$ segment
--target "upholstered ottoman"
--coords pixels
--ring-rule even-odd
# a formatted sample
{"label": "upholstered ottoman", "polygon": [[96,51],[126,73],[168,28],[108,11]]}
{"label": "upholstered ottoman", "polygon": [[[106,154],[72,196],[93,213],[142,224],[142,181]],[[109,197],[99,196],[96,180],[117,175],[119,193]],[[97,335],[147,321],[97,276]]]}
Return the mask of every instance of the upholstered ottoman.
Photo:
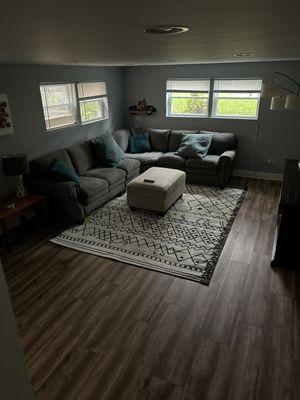
{"label": "upholstered ottoman", "polygon": [[184,192],[186,176],[185,172],[179,170],[166,168],[152,167],[131,181],[127,186],[127,202],[129,207],[134,208],[139,208],[162,212],[166,212],[169,208]]}

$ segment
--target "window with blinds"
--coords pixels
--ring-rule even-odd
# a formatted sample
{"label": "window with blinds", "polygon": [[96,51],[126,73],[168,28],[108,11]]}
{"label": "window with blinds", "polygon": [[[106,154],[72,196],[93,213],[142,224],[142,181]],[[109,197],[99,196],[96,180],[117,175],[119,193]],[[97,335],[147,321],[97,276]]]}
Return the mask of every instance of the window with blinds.
{"label": "window with blinds", "polygon": [[98,121],[108,119],[109,115],[108,106],[108,102],[106,84],[104,81],[99,81],[97,82],[81,82],[77,84],[81,121],[83,125],[84,124]]}
{"label": "window with blinds", "polygon": [[221,118],[234,118],[253,119],[257,119],[258,115],[261,88],[262,80],[258,79],[236,79],[232,80],[228,79],[215,79],[213,83],[212,117]]}
{"label": "window with blinds", "polygon": [[171,79],[167,81],[166,94],[166,113],[168,117],[208,117],[209,101],[209,97],[210,79]]}
{"label": "window with blinds", "polygon": [[40,90],[44,115],[46,130],[49,131],[69,126],[75,125],[78,123],[77,106],[75,84],[40,84]]}

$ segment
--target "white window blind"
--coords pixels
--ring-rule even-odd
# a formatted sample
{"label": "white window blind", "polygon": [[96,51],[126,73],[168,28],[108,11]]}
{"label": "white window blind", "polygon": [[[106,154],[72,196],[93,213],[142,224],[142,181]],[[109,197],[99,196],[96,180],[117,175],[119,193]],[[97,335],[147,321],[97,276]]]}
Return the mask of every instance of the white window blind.
{"label": "white window blind", "polygon": [[80,110],[81,120],[83,124],[103,120],[108,118],[108,100],[107,95],[106,82],[102,81],[96,82],[81,82],[77,84],[78,95],[79,99]]}
{"label": "white window blind", "polygon": [[214,82],[214,91],[235,91],[256,92],[260,93],[261,90],[262,80],[253,79],[249,79],[245,80],[244,79],[236,80],[225,79],[223,80],[215,79]]}
{"label": "white window blind", "polygon": [[193,92],[208,92],[209,90],[209,81],[208,79],[200,80],[192,80],[194,79],[188,80],[181,79],[179,80],[168,80],[167,83],[167,91],[171,91],[178,92],[182,91]]}
{"label": "white window blind", "polygon": [[215,79],[213,86],[213,94],[212,117],[221,118],[234,118],[253,119],[257,119],[259,108],[260,95],[262,80],[260,79]]}
{"label": "white window blind", "polygon": [[209,79],[171,79],[167,81],[166,90],[166,104],[167,116],[172,117],[204,117],[208,115],[208,104],[210,83]]}
{"label": "white window blind", "polygon": [[103,82],[99,81],[100,82],[90,82],[78,83],[78,94],[79,98],[93,97],[102,96],[106,96],[107,94],[106,86],[106,82],[102,81]]}
{"label": "white window blind", "polygon": [[76,97],[75,84],[42,84],[40,87],[41,96],[43,108],[45,122],[47,131],[53,130],[68,126],[74,125],[78,123],[77,112],[77,106]]}

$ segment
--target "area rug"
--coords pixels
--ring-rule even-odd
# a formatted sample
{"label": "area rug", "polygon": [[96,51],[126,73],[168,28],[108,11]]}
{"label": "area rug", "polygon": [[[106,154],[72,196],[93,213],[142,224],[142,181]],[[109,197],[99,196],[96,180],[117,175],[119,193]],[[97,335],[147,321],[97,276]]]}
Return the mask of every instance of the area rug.
{"label": "area rug", "polygon": [[187,185],[183,195],[169,210],[164,216],[155,212],[140,210],[132,210],[127,206],[125,194],[111,201],[97,210],[87,217],[82,225],[72,226],[50,241],[57,244],[81,251],[117,260],[126,263],[192,280],[208,285],[236,215],[246,193],[246,189],[227,187],[222,190],[218,188],[195,185]]}

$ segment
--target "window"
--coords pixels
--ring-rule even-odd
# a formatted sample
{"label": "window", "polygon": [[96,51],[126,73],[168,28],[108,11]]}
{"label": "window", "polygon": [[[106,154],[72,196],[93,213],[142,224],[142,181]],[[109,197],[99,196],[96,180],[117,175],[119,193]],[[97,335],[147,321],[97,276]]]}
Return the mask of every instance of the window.
{"label": "window", "polygon": [[43,109],[46,126],[47,131],[77,124],[78,123],[75,84],[42,84],[40,87]]}
{"label": "window", "polygon": [[262,82],[261,80],[244,79],[236,80],[221,80],[215,79],[213,86],[213,97],[212,116],[220,118],[234,118],[257,119],[259,106],[261,86]]}
{"label": "window", "polygon": [[175,80],[167,80],[167,89],[166,102],[167,116],[172,117],[208,117],[209,91],[210,83],[209,79],[192,80],[180,79]]}
{"label": "window", "polygon": [[262,79],[170,79],[167,81],[166,98],[166,115],[169,117],[196,117],[216,118],[257,119],[258,116]]}
{"label": "window", "polygon": [[108,103],[106,87],[106,82],[86,82],[84,83],[78,83],[77,85],[79,101],[81,120],[82,124],[103,120],[108,118]]}

